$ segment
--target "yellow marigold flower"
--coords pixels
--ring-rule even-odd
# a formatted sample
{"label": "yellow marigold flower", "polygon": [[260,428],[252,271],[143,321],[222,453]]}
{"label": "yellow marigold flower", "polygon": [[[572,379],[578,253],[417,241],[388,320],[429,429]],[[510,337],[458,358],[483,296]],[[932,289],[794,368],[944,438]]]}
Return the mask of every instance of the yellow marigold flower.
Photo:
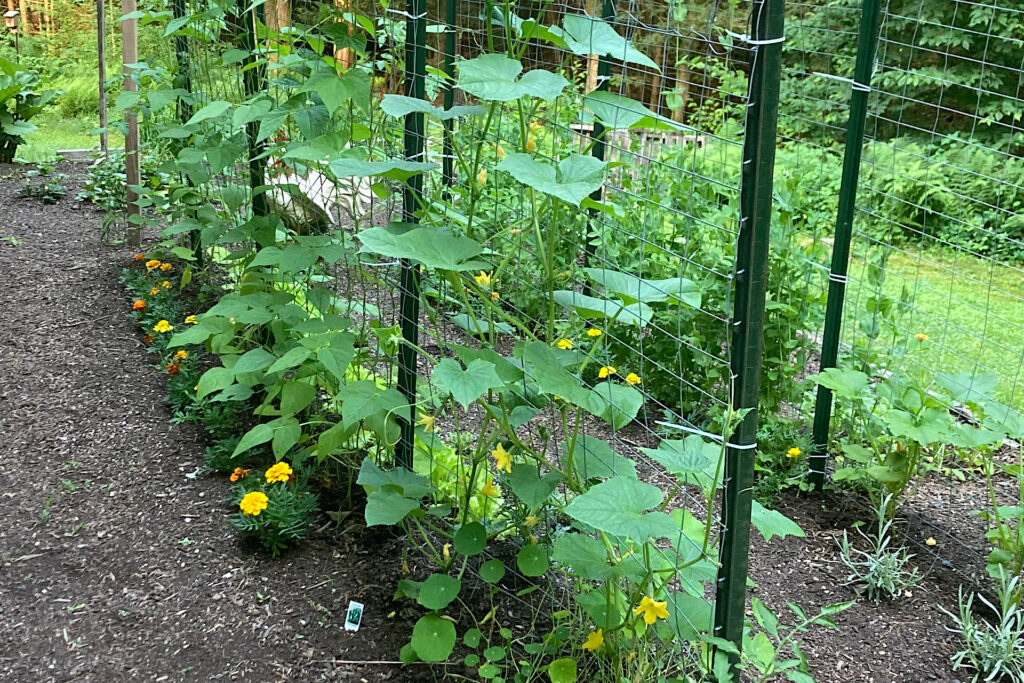
{"label": "yellow marigold flower", "polygon": [[590,633],[582,646],[583,649],[593,652],[602,646],[604,641],[603,634],[603,629],[600,628],[595,631]]}
{"label": "yellow marigold flower", "polygon": [[146,307],[146,302],[142,298],[133,302],[132,309],[135,311],[143,311]]}
{"label": "yellow marigold flower", "polygon": [[543,130],[543,125],[538,121],[534,121],[530,123],[529,130],[530,134],[537,134]]}
{"label": "yellow marigold flower", "polygon": [[184,323],[194,325],[198,323],[197,319],[195,315],[189,315],[184,319]]}
{"label": "yellow marigold flower", "polygon": [[558,341],[556,345],[559,349],[565,350],[569,350],[573,348],[573,344],[571,340],[563,338]]}
{"label": "yellow marigold flower", "polygon": [[598,375],[600,379],[606,378],[612,375],[616,374],[616,369],[612,366],[604,366],[600,368]]}
{"label": "yellow marigold flower", "polygon": [[249,474],[251,470],[240,467],[236,467],[231,474],[229,478],[231,482],[236,482],[245,477]]}
{"label": "yellow marigold flower", "polygon": [[418,419],[415,424],[423,426],[423,427],[426,432],[433,432],[436,418],[435,417],[421,412]]}
{"label": "yellow marigold flower", "polygon": [[484,496],[491,497],[498,497],[500,494],[500,490],[496,487],[492,478],[488,477],[486,483],[481,491]]}
{"label": "yellow marigold flower", "polygon": [[789,448],[786,454],[786,457],[794,459],[799,457],[802,452],[800,448],[796,447]]}
{"label": "yellow marigold flower", "polygon": [[644,622],[649,625],[654,624],[658,618],[664,619],[668,619],[668,614],[665,601],[656,601],[645,595],[641,601],[640,605],[633,610],[634,614],[643,616]]}
{"label": "yellow marigold flower", "polygon": [[506,155],[505,151],[501,145],[495,145],[495,153],[499,161],[504,159]]}
{"label": "yellow marigold flower", "polygon": [[155,259],[151,259],[145,263],[145,267],[149,270],[153,270],[160,267],[161,265],[160,261]]}
{"label": "yellow marigold flower", "polygon": [[150,291],[150,295],[155,295],[159,294],[160,290],[160,288],[156,286],[154,286]]}
{"label": "yellow marigold flower", "polygon": [[254,491],[245,495],[240,502],[239,506],[241,510],[245,515],[256,516],[268,507],[269,500],[266,494],[260,491]]}
{"label": "yellow marigold flower", "polygon": [[632,372],[627,375],[625,379],[626,383],[632,386],[636,386],[641,384],[642,380],[640,376]]}
{"label": "yellow marigold flower", "polygon": [[165,272],[169,271],[173,268],[172,264],[168,263],[164,263],[160,265],[160,270]]}
{"label": "yellow marigold flower", "polygon": [[929,336],[923,333],[919,333],[915,335],[915,339],[919,342],[923,342],[927,340]]}
{"label": "yellow marigold flower", "polygon": [[173,330],[175,328],[166,320],[159,320],[153,328],[153,332],[154,331],[158,333],[165,333]]}
{"label": "yellow marigold flower", "polygon": [[586,331],[586,334],[590,337],[595,338],[600,337],[603,333],[601,329],[595,328],[591,328]]}
{"label": "yellow marigold flower", "polygon": [[288,463],[282,461],[267,469],[265,473],[265,478],[268,483],[281,482],[287,482],[293,477],[293,471],[291,467]]}
{"label": "yellow marigold flower", "polygon": [[937,541],[932,537],[930,537],[924,542],[929,546],[933,546],[937,545]]}
{"label": "yellow marigold flower", "polygon": [[511,472],[511,456],[505,450],[502,444],[499,443],[496,449],[493,450],[491,454],[495,461],[496,466],[499,471]]}
{"label": "yellow marigold flower", "polygon": [[496,302],[500,299],[500,294],[496,291],[492,291],[491,293],[491,297],[490,297],[492,302]]}
{"label": "yellow marigold flower", "polygon": [[481,187],[485,185],[487,180],[487,168],[481,168],[477,174],[476,179],[477,185]]}
{"label": "yellow marigold flower", "polygon": [[490,273],[484,271],[480,271],[478,275],[474,277],[475,281],[482,286],[489,287],[492,281],[492,277]]}
{"label": "yellow marigold flower", "polygon": [[536,526],[539,522],[539,518],[532,515],[525,518],[524,523],[527,528],[532,528]]}
{"label": "yellow marigold flower", "polygon": [[526,148],[527,153],[532,153],[536,152],[537,146],[536,140],[533,136],[529,136],[527,140],[525,148]]}
{"label": "yellow marigold flower", "polygon": [[165,280],[160,283],[161,288],[170,288],[171,284],[169,281]]}
{"label": "yellow marigold flower", "polygon": [[188,356],[188,352],[183,349],[176,352],[174,356],[175,359],[182,360],[186,359]]}

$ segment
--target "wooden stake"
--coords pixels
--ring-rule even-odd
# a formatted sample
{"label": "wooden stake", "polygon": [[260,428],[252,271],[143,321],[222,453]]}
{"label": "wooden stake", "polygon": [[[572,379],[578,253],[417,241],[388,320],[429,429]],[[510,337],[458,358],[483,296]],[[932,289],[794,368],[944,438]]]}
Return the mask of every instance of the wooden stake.
{"label": "wooden stake", "polygon": [[105,89],[104,87],[106,76],[105,64],[106,50],[105,33],[106,29],[105,14],[105,0],[96,0],[97,20],[97,51],[99,91],[98,104],[99,126],[101,130],[100,137],[101,154],[105,161],[108,157],[107,110]]}
{"label": "wooden stake", "polygon": [[[128,221],[126,232],[126,241],[133,246],[141,245],[141,225],[137,222],[140,211],[138,203],[138,194],[130,188],[140,185],[139,159],[138,155],[139,141],[138,117],[128,109],[124,115],[127,128],[125,139],[126,193],[126,217]],[[124,80],[124,91],[129,92],[137,92],[137,84],[131,79],[131,68],[127,65],[137,63],[137,20],[133,18],[122,21],[122,44]],[[123,16],[136,12],[136,0],[122,0],[121,8]]]}

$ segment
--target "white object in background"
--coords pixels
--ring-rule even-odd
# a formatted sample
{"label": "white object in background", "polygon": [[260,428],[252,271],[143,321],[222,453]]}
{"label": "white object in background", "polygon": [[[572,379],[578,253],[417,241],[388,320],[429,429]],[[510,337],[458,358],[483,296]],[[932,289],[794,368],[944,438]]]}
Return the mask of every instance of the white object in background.
{"label": "white object in background", "polygon": [[350,631],[358,631],[363,613],[364,605],[358,602],[350,601],[346,617],[345,626],[345,630]]}

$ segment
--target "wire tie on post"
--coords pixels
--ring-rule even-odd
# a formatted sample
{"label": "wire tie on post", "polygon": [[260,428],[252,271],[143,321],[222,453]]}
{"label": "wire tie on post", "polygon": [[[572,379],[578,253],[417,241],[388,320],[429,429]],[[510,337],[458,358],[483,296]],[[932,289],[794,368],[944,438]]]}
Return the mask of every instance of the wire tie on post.
{"label": "wire tie on post", "polygon": [[866,84],[861,83],[850,78],[822,72],[811,72],[811,74],[820,77],[845,83],[851,86],[855,90],[868,93],[872,92],[871,86]]}
{"label": "wire tie on post", "polygon": [[[720,435],[700,430],[693,427],[662,421],[656,421],[656,424],[677,429],[711,439],[719,443],[723,443],[723,437]],[[736,450],[752,450],[757,448],[757,442],[754,443],[741,445],[725,442],[725,445]]]}
{"label": "wire tie on post", "polygon": [[403,10],[392,9],[391,8],[387,9],[387,13],[388,12],[396,14],[403,16],[408,19],[414,20],[418,20],[427,18],[428,14],[427,12],[423,12],[422,14],[418,15],[413,15]]}
{"label": "wire tie on post", "polygon": [[744,42],[749,45],[755,46],[777,44],[782,43],[787,39],[783,36],[776,38],[756,40],[752,39],[748,34],[742,34],[723,28],[724,33],[737,40]]}
{"label": "wire tie on post", "polygon": [[849,281],[848,275],[842,275],[830,272],[828,278],[830,281],[846,285]]}

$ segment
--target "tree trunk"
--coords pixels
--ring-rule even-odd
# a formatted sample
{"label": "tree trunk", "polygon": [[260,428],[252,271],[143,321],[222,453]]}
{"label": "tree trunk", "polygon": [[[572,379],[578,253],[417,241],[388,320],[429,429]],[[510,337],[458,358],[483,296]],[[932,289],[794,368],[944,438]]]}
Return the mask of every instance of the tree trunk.
{"label": "tree trunk", "polygon": [[[655,113],[660,113],[661,105],[661,92],[662,78],[660,74],[656,72],[653,76],[651,81],[650,88],[648,108]],[[660,45],[656,48],[653,60],[656,64],[662,65],[665,50],[663,45]]]}
{"label": "tree trunk", "polygon": [[686,109],[689,93],[689,83],[690,73],[688,64],[684,61],[680,61],[676,67],[676,88],[679,105],[672,113],[672,119],[677,122],[682,123],[685,121]]}

